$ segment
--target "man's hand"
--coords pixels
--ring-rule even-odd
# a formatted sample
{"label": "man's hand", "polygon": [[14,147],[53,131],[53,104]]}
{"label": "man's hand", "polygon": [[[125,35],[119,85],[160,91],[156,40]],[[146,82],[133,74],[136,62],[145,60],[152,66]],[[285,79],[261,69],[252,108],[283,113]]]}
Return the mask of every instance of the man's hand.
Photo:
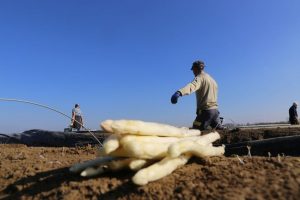
{"label": "man's hand", "polygon": [[172,104],[176,104],[178,100],[178,99],[181,95],[182,94],[178,91],[174,93],[171,98],[171,102]]}

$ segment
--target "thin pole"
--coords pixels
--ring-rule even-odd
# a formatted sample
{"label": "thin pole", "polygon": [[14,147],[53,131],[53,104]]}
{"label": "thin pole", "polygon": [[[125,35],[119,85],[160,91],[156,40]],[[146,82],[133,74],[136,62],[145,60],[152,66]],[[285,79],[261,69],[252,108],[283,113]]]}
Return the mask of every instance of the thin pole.
{"label": "thin pole", "polygon": [[[72,120],[72,118],[64,113],[60,111],[49,106],[34,102],[25,100],[16,99],[4,98],[0,98],[0,101],[13,102],[24,103],[33,105],[41,107],[55,112],[64,116],[65,117],[66,117],[71,120]],[[78,123],[89,132],[100,145],[102,147],[103,145],[102,144],[96,136],[80,122],[75,119],[74,121]]]}

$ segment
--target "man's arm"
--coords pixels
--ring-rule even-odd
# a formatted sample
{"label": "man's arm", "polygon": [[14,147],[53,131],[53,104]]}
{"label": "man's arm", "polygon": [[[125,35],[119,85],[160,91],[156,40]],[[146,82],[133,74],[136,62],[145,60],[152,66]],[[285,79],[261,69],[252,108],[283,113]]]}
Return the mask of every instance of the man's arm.
{"label": "man's arm", "polygon": [[193,81],[185,86],[186,87],[182,88],[176,92],[172,95],[171,100],[172,104],[176,104],[178,100],[179,97],[181,96],[188,95],[194,92],[200,88],[201,84],[201,82],[200,77],[196,76],[198,77],[195,77]]}
{"label": "man's arm", "polygon": [[197,76],[197,78],[196,76],[192,82],[188,84],[184,87],[179,90],[178,90],[181,94],[182,96],[187,95],[189,95],[199,89],[201,85],[201,81],[199,76]]}

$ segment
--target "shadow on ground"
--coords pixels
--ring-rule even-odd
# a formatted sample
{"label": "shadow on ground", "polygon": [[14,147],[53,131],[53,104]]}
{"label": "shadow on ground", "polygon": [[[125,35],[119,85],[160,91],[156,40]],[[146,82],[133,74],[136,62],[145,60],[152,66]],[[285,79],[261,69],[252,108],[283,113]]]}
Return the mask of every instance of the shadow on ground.
{"label": "shadow on ground", "polygon": [[[84,184],[80,184],[86,180],[91,180],[91,178],[85,178],[78,176],[80,175],[70,173],[68,167],[37,173],[36,175],[23,178],[7,186],[0,194],[0,199],[6,200],[11,199],[21,199],[25,196],[30,197],[34,197],[39,194],[43,194],[43,198],[47,198],[51,197],[57,199],[63,198],[63,194],[59,188],[65,183],[70,187],[70,182],[75,183],[77,188],[84,187]],[[128,194],[129,190],[131,194],[134,193],[141,193],[137,186],[132,183],[130,179],[132,172],[126,173],[119,172],[117,173],[107,173],[103,175],[94,178],[94,179],[103,178],[108,178],[110,179],[118,177],[119,180],[123,183],[103,194],[99,194],[98,199],[115,199],[124,196],[124,194]],[[50,190],[56,190],[55,194]]]}

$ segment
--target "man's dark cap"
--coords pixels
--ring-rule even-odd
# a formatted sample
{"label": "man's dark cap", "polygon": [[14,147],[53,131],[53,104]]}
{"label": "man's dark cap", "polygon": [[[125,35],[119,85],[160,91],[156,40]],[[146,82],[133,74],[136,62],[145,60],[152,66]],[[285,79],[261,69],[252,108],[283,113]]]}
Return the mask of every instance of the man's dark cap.
{"label": "man's dark cap", "polygon": [[194,67],[196,67],[200,69],[203,69],[205,66],[204,62],[200,60],[196,60],[198,61],[193,62],[191,69],[192,71]]}

